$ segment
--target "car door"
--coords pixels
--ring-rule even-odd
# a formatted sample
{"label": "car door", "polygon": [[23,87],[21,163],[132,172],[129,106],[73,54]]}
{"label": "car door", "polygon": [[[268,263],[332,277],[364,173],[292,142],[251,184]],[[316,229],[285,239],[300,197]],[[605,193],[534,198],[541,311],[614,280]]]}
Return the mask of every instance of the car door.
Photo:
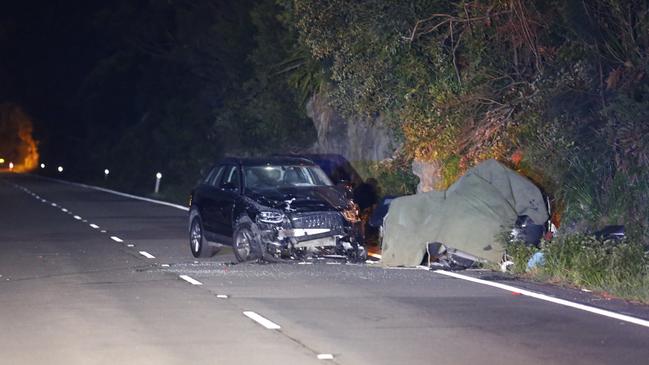
{"label": "car door", "polygon": [[226,238],[232,239],[233,229],[233,213],[235,201],[239,197],[241,190],[241,186],[240,169],[234,165],[230,165],[225,168],[220,181],[216,205],[216,209],[218,217],[217,220],[218,225],[216,233]]}
{"label": "car door", "polygon": [[225,168],[222,164],[214,168],[200,186],[199,195],[201,199],[197,202],[203,222],[204,229],[209,232],[213,233],[217,232],[218,226],[219,213],[217,203],[220,192],[218,187]]}

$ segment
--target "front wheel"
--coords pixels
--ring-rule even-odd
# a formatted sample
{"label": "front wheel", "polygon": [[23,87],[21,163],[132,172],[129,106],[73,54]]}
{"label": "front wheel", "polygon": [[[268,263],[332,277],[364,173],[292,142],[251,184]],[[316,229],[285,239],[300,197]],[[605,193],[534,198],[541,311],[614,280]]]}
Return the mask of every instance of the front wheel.
{"label": "front wheel", "polygon": [[242,223],[237,226],[233,235],[233,252],[238,262],[242,262],[257,259],[261,253],[261,245],[257,237],[253,231],[250,223]]}
{"label": "front wheel", "polygon": [[190,247],[192,254],[195,258],[203,258],[212,256],[212,253],[205,238],[202,223],[200,217],[196,216],[193,219],[190,226]]}

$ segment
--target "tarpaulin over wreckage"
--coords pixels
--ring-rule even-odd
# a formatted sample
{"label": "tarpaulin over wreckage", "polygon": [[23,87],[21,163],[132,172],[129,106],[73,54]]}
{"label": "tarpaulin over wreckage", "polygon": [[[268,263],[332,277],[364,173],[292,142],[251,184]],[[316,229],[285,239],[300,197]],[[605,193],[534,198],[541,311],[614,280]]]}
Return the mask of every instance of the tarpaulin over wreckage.
{"label": "tarpaulin over wreckage", "polygon": [[471,169],[450,187],[445,191],[434,191],[395,199],[391,204],[384,223],[384,231],[382,259],[384,266],[415,266],[420,264],[426,251],[426,244],[432,242],[440,242],[445,245],[492,262],[499,262],[504,252],[504,247],[497,240],[497,236],[506,229],[512,227],[519,215],[528,215],[536,224],[543,224],[548,218],[548,213],[541,191],[529,180],[494,160],[488,160]]}

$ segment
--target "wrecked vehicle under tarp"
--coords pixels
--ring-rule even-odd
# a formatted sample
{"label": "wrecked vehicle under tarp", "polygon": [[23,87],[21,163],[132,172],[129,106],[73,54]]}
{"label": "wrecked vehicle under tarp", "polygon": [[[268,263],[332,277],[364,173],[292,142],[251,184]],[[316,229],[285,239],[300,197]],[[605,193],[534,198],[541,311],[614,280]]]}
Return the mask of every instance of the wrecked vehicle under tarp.
{"label": "wrecked vehicle under tarp", "polygon": [[383,266],[416,266],[421,263],[426,253],[428,243],[437,242],[481,259],[497,263],[502,259],[505,249],[497,238],[504,230],[511,229],[519,216],[527,216],[537,224],[542,224],[548,220],[548,211],[541,191],[531,181],[494,160],[488,160],[471,169],[450,187],[445,191],[434,191],[393,199],[383,225],[382,260]]}

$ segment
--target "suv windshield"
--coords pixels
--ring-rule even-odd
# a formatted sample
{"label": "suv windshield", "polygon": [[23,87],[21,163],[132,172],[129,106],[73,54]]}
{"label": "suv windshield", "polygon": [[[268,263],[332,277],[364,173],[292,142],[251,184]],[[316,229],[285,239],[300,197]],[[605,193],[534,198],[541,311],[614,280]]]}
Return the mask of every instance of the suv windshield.
{"label": "suv windshield", "polygon": [[318,166],[265,165],[267,166],[249,166],[244,168],[245,187],[252,189],[271,189],[284,187],[319,186],[328,186],[333,185],[326,175]]}

